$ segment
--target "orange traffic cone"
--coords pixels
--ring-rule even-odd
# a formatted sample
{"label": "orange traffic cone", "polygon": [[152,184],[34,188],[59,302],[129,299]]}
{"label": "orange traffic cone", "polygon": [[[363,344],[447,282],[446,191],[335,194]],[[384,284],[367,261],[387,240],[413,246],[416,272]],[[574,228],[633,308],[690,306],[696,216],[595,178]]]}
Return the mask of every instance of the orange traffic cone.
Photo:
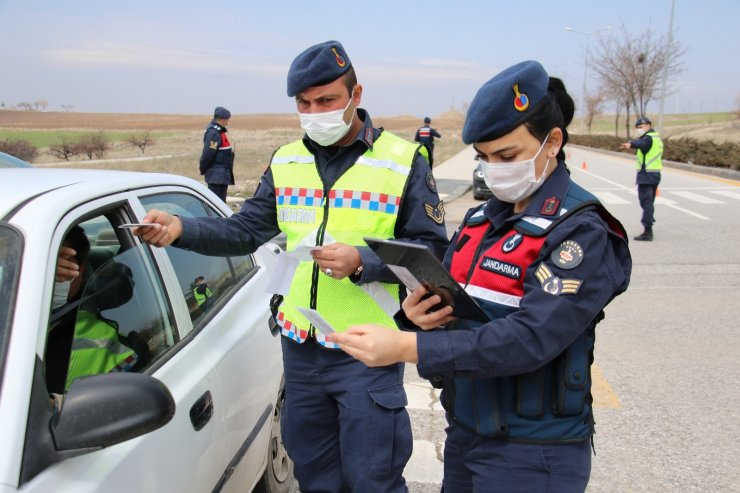
{"label": "orange traffic cone", "polygon": [[571,153],[569,149],[567,152],[567,159],[570,160],[571,158]]}
{"label": "orange traffic cone", "polygon": [[583,160],[581,167],[581,169],[587,169],[587,165],[586,160]]}
{"label": "orange traffic cone", "polygon": [[658,187],[656,187],[656,197],[659,197],[660,196],[660,192]]}

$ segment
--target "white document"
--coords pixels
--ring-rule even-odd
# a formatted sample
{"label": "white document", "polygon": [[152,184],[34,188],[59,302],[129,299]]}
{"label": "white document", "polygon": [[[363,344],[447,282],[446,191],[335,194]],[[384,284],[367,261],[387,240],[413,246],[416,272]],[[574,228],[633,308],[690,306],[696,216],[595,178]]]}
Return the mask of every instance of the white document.
{"label": "white document", "polygon": [[[285,295],[289,294],[290,286],[295,275],[295,271],[300,262],[313,262],[312,253],[321,249],[322,246],[315,246],[316,230],[306,235],[303,239],[294,249],[289,252],[281,252],[277,257],[270,281],[266,287],[266,292],[271,293]],[[326,234],[323,241],[328,244],[334,242],[330,235]]]}
{"label": "white document", "polygon": [[418,280],[406,267],[394,265],[386,265],[406,287],[411,291],[413,291],[418,288],[421,284]]}
{"label": "white document", "polygon": [[307,308],[297,307],[297,310],[307,318],[309,322],[321,332],[325,335],[331,334],[336,332],[329,322],[325,320],[321,314],[317,311],[313,309]]}

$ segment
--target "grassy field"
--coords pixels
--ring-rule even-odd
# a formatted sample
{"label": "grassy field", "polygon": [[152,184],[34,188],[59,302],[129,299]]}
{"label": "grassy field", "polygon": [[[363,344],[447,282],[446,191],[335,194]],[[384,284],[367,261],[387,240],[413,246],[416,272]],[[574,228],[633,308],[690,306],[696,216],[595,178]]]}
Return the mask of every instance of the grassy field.
{"label": "grassy field", "polygon": [[[40,154],[33,164],[38,166],[101,168],[178,174],[202,181],[197,168],[202,145],[203,130],[211,118],[200,115],[104,114],[9,111],[0,111],[0,139],[27,140],[39,148]],[[234,115],[231,120],[229,135],[235,150],[235,169],[236,185],[230,189],[230,193],[242,196],[251,196],[276,147],[302,137],[297,115]],[[668,136],[686,136],[706,140],[740,142],[740,122],[733,113],[703,113],[683,115],[666,115],[664,133]],[[103,132],[112,147],[103,160],[89,161],[83,156],[74,156],[71,161],[61,163],[48,152],[48,146],[58,142],[64,137],[74,140],[86,134],[99,131]],[[433,117],[432,125],[442,134],[435,147],[435,163],[440,164],[465,148],[460,138],[465,115],[455,109]],[[405,115],[392,117],[373,117],[373,124],[412,141],[416,130],[422,123],[420,118]],[[147,148],[144,156],[138,148],[127,143],[128,136],[150,131],[156,140],[155,144]],[[593,128],[594,133],[614,134],[614,115],[605,115],[595,121]],[[572,134],[582,132],[580,121],[576,118],[569,128]],[[620,119],[620,135],[624,135],[624,114]],[[657,117],[649,114],[656,124]]]}

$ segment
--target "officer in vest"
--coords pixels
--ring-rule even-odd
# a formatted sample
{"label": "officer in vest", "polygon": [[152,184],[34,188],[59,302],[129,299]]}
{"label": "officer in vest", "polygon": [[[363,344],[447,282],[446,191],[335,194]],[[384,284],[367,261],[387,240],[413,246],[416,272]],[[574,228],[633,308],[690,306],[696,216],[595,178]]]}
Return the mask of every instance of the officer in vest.
{"label": "officer in vest", "polygon": [[210,301],[212,297],[212,292],[208,286],[208,284],[203,276],[197,276],[193,282],[192,286],[192,290],[194,298],[198,306],[203,308],[203,310],[209,309]]}
{"label": "officer in vest", "polygon": [[640,205],[643,210],[641,222],[644,227],[644,232],[633,238],[638,241],[653,241],[653,235],[652,225],[655,221],[654,216],[654,203],[661,176],[663,148],[663,142],[659,135],[653,128],[650,120],[646,117],[641,117],[636,121],[635,126],[640,137],[635,140],[621,144],[621,148],[628,149],[632,148],[637,149],[637,176],[636,180]]}
{"label": "officer in vest", "polygon": [[417,289],[402,302],[408,324],[424,330],[395,332],[372,325],[359,326],[327,338],[370,365],[385,365],[397,361],[416,362],[420,374],[443,388],[441,399],[449,423],[444,455],[444,492],[585,491],[591,470],[591,441],[594,431],[590,370],[593,357],[596,324],[603,318],[603,308],[628,286],[632,263],[624,229],[594,196],[571,180],[562,148],[568,142],[567,126],[573,118],[575,107],[561,80],[549,77],[539,62],[525,61],[503,71],[482,86],[469,107],[462,135],[464,143],[473,144],[493,196],[488,202],[469,211],[447,250],[444,263],[452,275],[480,305],[491,320],[485,323],[452,317],[453,307],[432,308],[443,300],[437,295],[424,299],[425,288]]}
{"label": "officer in vest", "polygon": [[403,470],[411,454],[412,440],[403,382],[403,364],[394,364],[372,369],[341,351],[312,326],[297,308],[315,308],[339,333],[360,322],[393,326],[393,315],[399,310],[401,290],[394,275],[363,242],[363,237],[398,238],[427,245],[440,259],[448,243],[444,222],[444,212],[429,165],[420,152],[421,148],[373,125],[369,113],[359,107],[363,91],[349,57],[340,42],[330,41],[309,47],[292,61],[287,78],[287,95],[294,98],[305,137],[276,150],[253,198],[246,200],[240,212],[225,219],[175,217],[153,209],[143,220],[164,225],[164,229],[140,227],[133,232],[158,247],[177,241],[176,246],[208,254],[229,255],[247,254],[282,231],[286,233],[288,251],[302,245],[321,246],[313,251],[313,262],[302,262],[297,268],[288,293],[275,310],[275,320],[281,329],[286,391],[282,417],[282,435],[302,492],[406,492]]}
{"label": "officer in vest", "polygon": [[215,107],[213,118],[206,129],[203,140],[203,149],[199,164],[200,174],[205,176],[205,181],[209,189],[215,193],[222,201],[226,201],[228,185],[234,185],[233,165],[234,159],[234,152],[227,134],[229,121],[231,117],[230,111],[223,107]]}
{"label": "officer in vest", "polygon": [[428,117],[424,117],[424,125],[417,130],[414,140],[425,146],[428,152],[428,159],[430,167],[433,166],[433,160],[434,138],[442,138],[438,131],[430,126],[432,120]]}

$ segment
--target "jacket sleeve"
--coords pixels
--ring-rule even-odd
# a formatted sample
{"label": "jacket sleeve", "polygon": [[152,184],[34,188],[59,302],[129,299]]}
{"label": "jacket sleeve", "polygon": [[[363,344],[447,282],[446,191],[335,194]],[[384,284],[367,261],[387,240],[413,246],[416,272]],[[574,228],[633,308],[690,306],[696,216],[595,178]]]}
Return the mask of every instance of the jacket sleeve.
{"label": "jacket sleeve", "polygon": [[431,135],[436,138],[441,138],[441,134],[435,129],[431,129]]}
{"label": "jacket sleeve", "polygon": [[419,131],[418,129],[417,129],[414,139],[415,142],[420,142]]}
{"label": "jacket sleeve", "polygon": [[218,151],[221,145],[221,138],[219,132],[211,128],[205,133],[202,153],[200,159],[199,168],[201,176],[209,169],[216,157]]}
{"label": "jacket sleeve", "polygon": [[[466,327],[467,321],[458,321],[458,330],[437,330],[417,334],[418,366],[420,375],[426,378],[441,375],[469,378],[484,378],[520,374],[533,371],[555,358],[581,333],[594,325],[602,309],[616,296],[627,289],[631,270],[631,261],[626,241],[610,232],[595,212],[586,212],[566,221],[550,234],[539,255],[524,274],[524,293],[518,310],[505,317],[481,325]],[[551,253],[565,240],[575,241],[582,247],[583,261],[574,268],[564,269],[551,260]],[[544,290],[535,273],[543,264],[559,279],[581,284],[574,294],[552,294]]]}

